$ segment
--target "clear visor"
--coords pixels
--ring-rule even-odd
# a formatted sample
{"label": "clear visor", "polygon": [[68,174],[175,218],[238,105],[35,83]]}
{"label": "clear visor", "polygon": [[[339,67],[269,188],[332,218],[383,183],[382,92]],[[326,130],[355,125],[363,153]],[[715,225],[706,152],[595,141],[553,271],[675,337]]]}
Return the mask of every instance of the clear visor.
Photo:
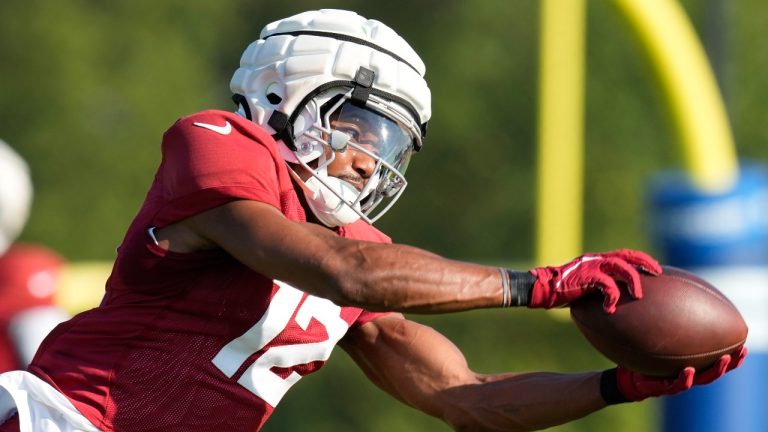
{"label": "clear visor", "polygon": [[400,174],[404,174],[408,166],[414,145],[414,137],[405,126],[398,122],[370,109],[356,106],[350,102],[345,102],[335,118],[331,120],[331,129],[342,132],[349,137],[348,143],[357,150],[363,150],[374,155],[391,168],[397,170]]}

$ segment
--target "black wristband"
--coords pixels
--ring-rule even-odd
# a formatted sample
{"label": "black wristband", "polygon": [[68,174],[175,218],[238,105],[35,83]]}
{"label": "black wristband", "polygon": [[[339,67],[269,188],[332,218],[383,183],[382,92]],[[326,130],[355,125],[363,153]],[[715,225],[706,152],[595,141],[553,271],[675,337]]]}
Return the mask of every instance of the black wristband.
{"label": "black wristband", "polygon": [[510,306],[528,306],[530,302],[531,294],[536,277],[529,272],[519,272],[510,270],[506,270],[509,277],[510,293]]}
{"label": "black wristband", "polygon": [[604,401],[609,405],[613,405],[628,402],[628,401],[621,393],[618,386],[617,372],[617,368],[605,370],[601,375],[600,384],[600,394]]}

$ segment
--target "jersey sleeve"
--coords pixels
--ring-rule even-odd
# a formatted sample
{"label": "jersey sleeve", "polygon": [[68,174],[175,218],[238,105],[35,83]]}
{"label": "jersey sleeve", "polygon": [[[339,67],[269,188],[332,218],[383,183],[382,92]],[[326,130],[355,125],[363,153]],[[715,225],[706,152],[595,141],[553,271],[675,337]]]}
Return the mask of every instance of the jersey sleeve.
{"label": "jersey sleeve", "polygon": [[397,312],[371,312],[363,309],[361,313],[350,327],[350,329],[357,328],[369,322],[381,317],[393,315],[397,315]]}
{"label": "jersey sleeve", "polygon": [[155,220],[157,226],[163,226],[234,200],[245,199],[263,202],[280,209],[280,193],[277,175],[277,164],[282,163],[269,136],[257,132],[254,125],[231,114],[217,111],[206,111],[179,120],[164,134],[162,147],[163,159],[158,175],[162,188],[162,204]]}
{"label": "jersey sleeve", "polygon": [[391,238],[364,220],[360,219],[355,222],[338,228],[338,232],[340,236],[349,239],[367,241],[371,242],[388,244],[392,243]]}

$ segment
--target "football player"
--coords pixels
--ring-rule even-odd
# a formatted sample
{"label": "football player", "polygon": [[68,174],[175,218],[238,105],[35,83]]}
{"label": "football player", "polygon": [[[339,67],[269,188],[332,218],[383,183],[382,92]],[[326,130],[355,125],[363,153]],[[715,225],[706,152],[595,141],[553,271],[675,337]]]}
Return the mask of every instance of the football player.
{"label": "football player", "polygon": [[163,135],[161,163],[146,199],[123,240],[101,305],[59,326],[49,335],[28,370],[0,375],[0,385],[6,389],[7,429],[110,431],[258,431],[284,396],[302,377],[319,369],[337,344],[347,351],[370,379],[394,397],[461,430],[531,430],[570,421],[611,404],[676,393],[713,380],[739,364],[745,352],[723,356],[713,369],[695,374],[692,368],[671,379],[648,378],[622,368],[573,374],[536,372],[481,375],[470,370],[461,352],[437,331],[404,318],[402,312],[439,313],[491,307],[554,308],[597,290],[604,292],[606,312],[614,312],[619,296],[616,280],[627,282],[631,296],[640,297],[639,272],[660,273],[658,262],[642,252],[627,250],[581,256],[564,266],[544,267],[525,272],[450,260],[417,248],[395,243],[371,224],[389,210],[406,188],[405,172],[411,156],[422,148],[432,107],[423,62],[406,41],[382,23],[342,10],[310,11],[269,24],[243,54],[230,83],[237,112],[205,111],[181,118]]}

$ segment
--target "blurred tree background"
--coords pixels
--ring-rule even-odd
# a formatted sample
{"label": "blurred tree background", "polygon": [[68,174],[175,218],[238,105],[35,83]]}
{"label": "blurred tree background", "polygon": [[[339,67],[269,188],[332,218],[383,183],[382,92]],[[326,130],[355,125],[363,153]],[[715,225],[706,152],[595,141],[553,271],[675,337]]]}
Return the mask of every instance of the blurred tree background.
{"label": "blurred tree background", "polygon": [[[71,260],[111,260],[126,228],[142,201],[158,163],[161,134],[179,117],[206,108],[232,109],[228,84],[242,51],[266,23],[304,10],[325,7],[351,9],[391,25],[423,55],[433,96],[433,115],[424,149],[411,163],[409,191],[379,225],[396,240],[423,247],[449,257],[488,262],[530,262],[533,253],[538,25],[539,2],[532,0],[438,0],[373,2],[356,0],[270,2],[258,0],[125,0],[101,1],[3,0],[0,4],[0,51],[0,135],[30,163],[36,192],[32,215],[21,239],[49,244]],[[683,166],[674,133],[645,57],[610,0],[588,1],[585,251],[627,247],[653,250],[647,239],[643,195],[647,178],[658,170]],[[761,41],[768,24],[768,9],[761,0],[687,0],[682,2],[715,61],[741,157],[767,161],[768,52]],[[570,324],[540,313],[487,311],[443,317],[416,317],[448,334],[467,354],[471,365],[481,372],[524,369],[583,370],[609,366],[588,348]],[[364,382],[344,354],[336,353],[326,371],[310,378],[287,397],[267,429],[276,430],[440,430],[442,424],[390,400]],[[562,431],[652,430],[655,405],[649,403],[610,409],[556,430]]]}

